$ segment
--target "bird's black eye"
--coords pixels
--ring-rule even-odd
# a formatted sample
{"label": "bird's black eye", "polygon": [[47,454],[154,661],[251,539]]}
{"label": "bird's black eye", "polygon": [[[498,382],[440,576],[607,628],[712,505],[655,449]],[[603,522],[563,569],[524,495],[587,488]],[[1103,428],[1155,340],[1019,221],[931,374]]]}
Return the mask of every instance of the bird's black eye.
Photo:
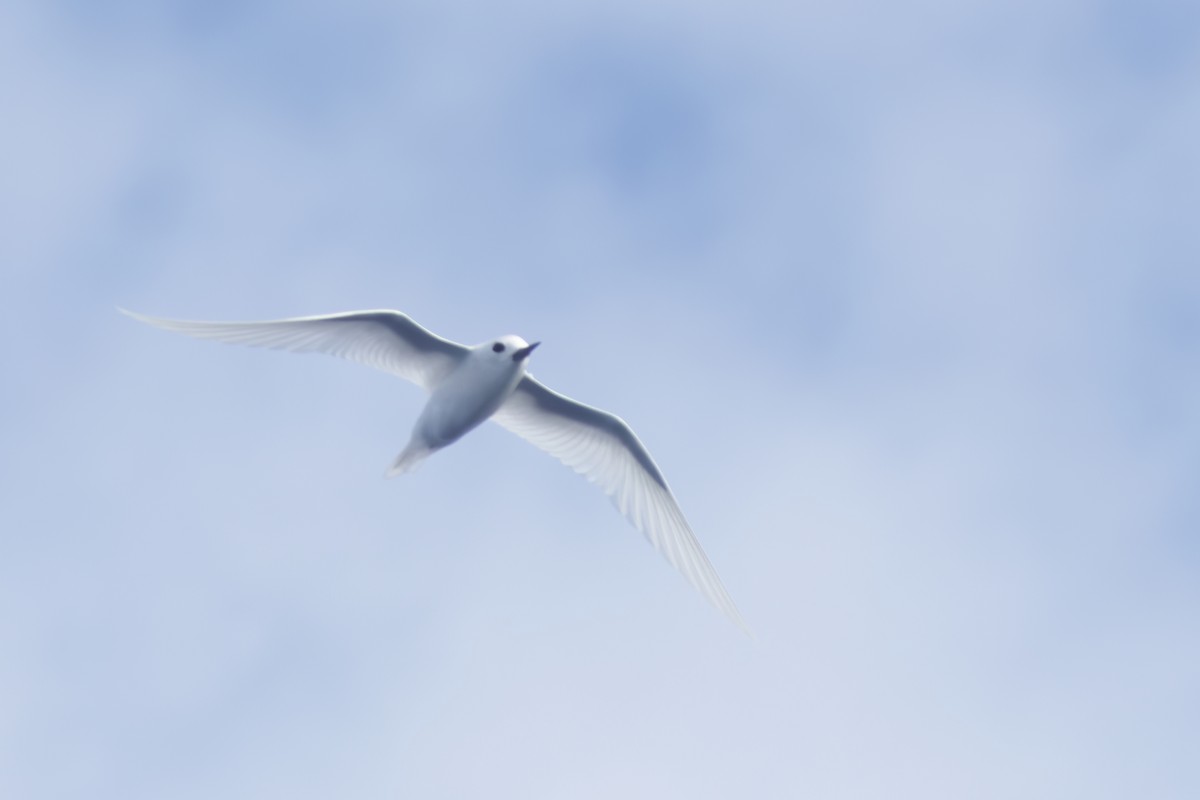
{"label": "bird's black eye", "polygon": [[505,349],[505,345],[499,342],[493,344],[492,350],[497,353],[502,353]]}

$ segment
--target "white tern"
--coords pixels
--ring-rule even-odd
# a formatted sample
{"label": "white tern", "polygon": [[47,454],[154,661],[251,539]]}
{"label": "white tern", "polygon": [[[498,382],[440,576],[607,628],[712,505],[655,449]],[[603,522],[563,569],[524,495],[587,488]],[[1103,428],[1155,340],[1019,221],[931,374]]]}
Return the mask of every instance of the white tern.
{"label": "white tern", "polygon": [[563,462],[602,488],[620,511],[689,582],[745,631],[747,627],[685,519],[663,475],[634,431],[619,417],[552,391],[526,372],[527,359],[540,342],[529,343],[517,335],[508,335],[468,347],[435,335],[403,313],[391,310],[372,310],[254,322],[204,322],[151,317],[120,309],[125,314],[148,324],[198,338],[297,352],[319,352],[341,357],[397,375],[425,389],[430,396],[413,429],[411,439],[387,472],[388,477],[415,469],[429,455],[454,442],[489,418]]}

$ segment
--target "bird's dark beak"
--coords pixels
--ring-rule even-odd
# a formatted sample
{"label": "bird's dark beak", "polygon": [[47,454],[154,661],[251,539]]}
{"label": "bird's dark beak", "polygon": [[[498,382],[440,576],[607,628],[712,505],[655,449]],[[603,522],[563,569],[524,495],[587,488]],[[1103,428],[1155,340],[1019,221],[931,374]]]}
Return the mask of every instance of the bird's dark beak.
{"label": "bird's dark beak", "polygon": [[520,362],[526,359],[540,344],[540,342],[535,342],[514,352],[512,358],[514,362]]}

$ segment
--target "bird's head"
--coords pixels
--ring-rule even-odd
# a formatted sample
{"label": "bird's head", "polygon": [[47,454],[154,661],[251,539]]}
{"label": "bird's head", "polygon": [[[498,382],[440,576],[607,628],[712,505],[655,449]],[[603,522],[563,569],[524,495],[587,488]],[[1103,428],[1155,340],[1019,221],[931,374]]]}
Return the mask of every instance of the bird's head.
{"label": "bird's head", "polygon": [[486,360],[505,365],[520,364],[524,367],[524,363],[533,350],[539,346],[540,342],[529,343],[519,336],[513,335],[505,335],[492,341],[483,343],[475,348]]}

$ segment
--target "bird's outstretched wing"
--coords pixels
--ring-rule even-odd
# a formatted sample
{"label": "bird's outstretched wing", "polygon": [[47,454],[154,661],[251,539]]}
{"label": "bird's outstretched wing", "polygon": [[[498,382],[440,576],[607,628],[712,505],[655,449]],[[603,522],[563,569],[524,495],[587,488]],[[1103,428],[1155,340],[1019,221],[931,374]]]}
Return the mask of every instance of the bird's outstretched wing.
{"label": "bird's outstretched wing", "polygon": [[625,517],[708,599],[748,633],[745,624],[684,517],[663,476],[643,444],[625,422],[613,414],[583,404],[551,390],[527,375],[491,419],[563,462],[602,488]]}
{"label": "bird's outstretched wing", "polygon": [[120,309],[126,315],[151,325],[198,338],[296,352],[319,352],[344,358],[391,373],[430,390],[465,357],[468,349],[462,345],[437,336],[416,323],[405,314],[390,310],[372,310],[254,322],[214,322],[175,320],[148,316]]}

